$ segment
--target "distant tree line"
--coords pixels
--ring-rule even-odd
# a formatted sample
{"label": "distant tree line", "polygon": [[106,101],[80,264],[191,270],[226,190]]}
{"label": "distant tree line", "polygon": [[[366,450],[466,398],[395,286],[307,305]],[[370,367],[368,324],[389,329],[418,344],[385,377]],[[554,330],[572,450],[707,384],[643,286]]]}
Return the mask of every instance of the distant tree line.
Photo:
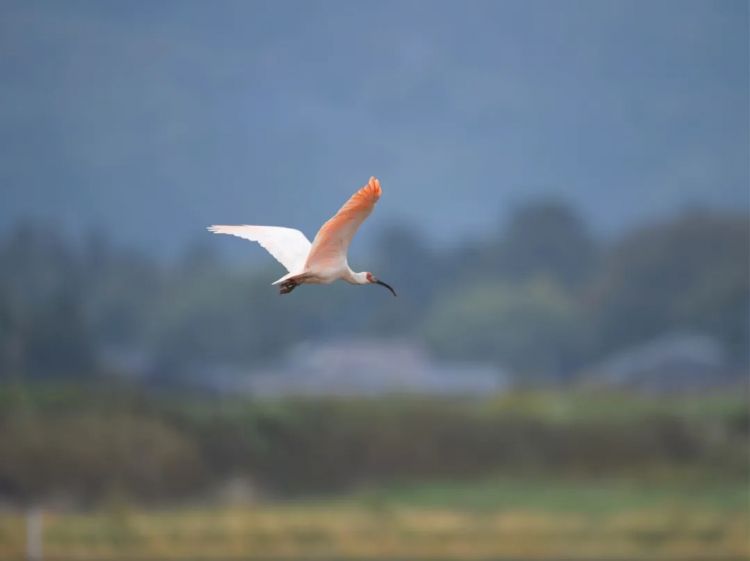
{"label": "distant tree line", "polygon": [[[115,245],[104,232],[93,232],[77,241],[63,238],[51,224],[22,222],[0,239],[0,375],[5,379],[27,380],[81,378],[104,375],[147,357],[151,380],[178,384],[189,364],[259,365],[274,359],[298,341],[341,336],[406,336],[425,340],[440,357],[496,362],[531,381],[566,381],[584,367],[614,351],[672,330],[692,330],[711,334],[724,344],[738,367],[748,364],[750,288],[749,220],[745,215],[707,210],[690,211],[663,222],[639,227],[612,241],[597,240],[575,210],[563,203],[545,200],[521,205],[498,234],[445,249],[435,248],[417,232],[401,225],[385,229],[370,260],[372,270],[399,290],[398,300],[375,288],[354,289],[346,285],[300,290],[288,297],[278,297],[268,283],[279,275],[278,268],[232,268],[213,251],[217,240],[211,238],[190,247],[180,259],[168,263]],[[352,266],[361,269],[354,251]],[[112,355],[131,359],[114,361]]]}

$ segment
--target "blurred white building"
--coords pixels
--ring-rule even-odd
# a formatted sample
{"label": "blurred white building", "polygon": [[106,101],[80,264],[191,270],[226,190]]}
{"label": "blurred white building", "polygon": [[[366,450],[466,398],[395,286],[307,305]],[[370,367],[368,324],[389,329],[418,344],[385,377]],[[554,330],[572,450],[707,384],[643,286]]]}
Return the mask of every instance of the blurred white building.
{"label": "blurred white building", "polygon": [[673,332],[669,333],[615,353],[598,364],[588,369],[585,377],[588,384],[610,388],[631,389],[655,393],[668,393],[688,391],[697,391],[725,386],[736,381],[737,377],[728,364],[727,354],[721,343],[714,337],[705,334]]}
{"label": "blurred white building", "polygon": [[294,348],[277,367],[254,373],[232,383],[233,390],[264,396],[297,395],[380,395],[392,393],[403,393],[433,395],[477,395],[500,392],[509,387],[509,379],[506,373],[491,365],[478,363],[462,363],[435,361],[420,344],[401,340],[357,339],[302,344]]}

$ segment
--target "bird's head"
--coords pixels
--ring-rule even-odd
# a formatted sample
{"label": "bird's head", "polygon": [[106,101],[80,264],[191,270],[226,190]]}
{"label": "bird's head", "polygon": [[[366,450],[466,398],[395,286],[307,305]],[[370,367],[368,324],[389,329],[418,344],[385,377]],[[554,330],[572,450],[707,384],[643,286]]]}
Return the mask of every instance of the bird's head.
{"label": "bird's head", "polygon": [[394,290],[391,286],[384,282],[378,279],[371,273],[368,271],[365,275],[367,282],[371,284],[378,284],[388,289],[394,296],[398,296]]}

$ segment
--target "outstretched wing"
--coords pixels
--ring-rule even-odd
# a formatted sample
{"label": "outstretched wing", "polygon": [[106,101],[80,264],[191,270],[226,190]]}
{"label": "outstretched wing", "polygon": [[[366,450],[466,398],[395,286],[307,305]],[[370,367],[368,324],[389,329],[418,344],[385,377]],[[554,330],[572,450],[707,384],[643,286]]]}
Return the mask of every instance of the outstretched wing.
{"label": "outstretched wing", "polygon": [[339,211],[320,228],[314,240],[306,263],[306,267],[315,266],[337,266],[346,260],[346,256],[350,242],[359,227],[372,211],[382,192],[378,178],[371,177],[368,183],[358,191],[341,207]]}
{"label": "outstretched wing", "polygon": [[298,230],[284,227],[244,225],[212,225],[207,229],[214,233],[231,235],[257,242],[265,249],[291,273],[298,273],[302,271],[311,248],[311,244],[304,234]]}

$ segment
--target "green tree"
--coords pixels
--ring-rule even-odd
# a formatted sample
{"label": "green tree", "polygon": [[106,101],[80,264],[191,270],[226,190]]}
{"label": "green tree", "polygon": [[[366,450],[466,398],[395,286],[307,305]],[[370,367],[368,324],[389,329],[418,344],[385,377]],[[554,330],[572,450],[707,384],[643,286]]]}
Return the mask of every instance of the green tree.
{"label": "green tree", "polygon": [[472,275],[479,273],[510,280],[515,282],[545,276],[568,288],[577,288],[588,281],[597,264],[598,249],[588,230],[587,225],[578,213],[564,202],[543,199],[520,206],[512,214],[508,225],[499,239],[483,243],[466,244],[459,254],[452,256],[457,270],[471,271]]}
{"label": "green tree", "polygon": [[690,212],[668,223],[641,229],[628,236],[612,249],[590,290],[587,300],[589,313],[596,328],[599,352],[607,352],[671,330],[682,329],[701,330],[715,335],[725,343],[738,361],[746,362],[750,337],[748,310],[750,306],[750,221],[745,217],[705,212]]}
{"label": "green tree", "polygon": [[435,306],[425,321],[425,335],[437,353],[448,357],[474,360],[490,359],[503,366],[509,366],[518,374],[534,380],[556,379],[571,374],[579,354],[583,330],[579,322],[575,305],[564,289],[549,279],[541,278],[517,285],[500,282],[485,282],[471,286],[457,288],[450,297],[438,298]]}
{"label": "green tree", "polygon": [[391,283],[401,297],[398,301],[384,301],[379,296],[369,297],[362,303],[373,309],[371,329],[389,334],[398,333],[409,333],[416,328],[433,300],[436,292],[446,280],[442,266],[442,262],[418,232],[405,225],[401,224],[392,226],[385,231],[378,241],[375,252],[373,271],[376,276],[381,276],[387,282]]}
{"label": "green tree", "polygon": [[32,317],[23,347],[25,355],[23,361],[27,374],[35,378],[72,377],[86,377],[94,374],[95,362],[95,352],[93,341],[81,303],[74,293],[62,290],[36,311]]}

